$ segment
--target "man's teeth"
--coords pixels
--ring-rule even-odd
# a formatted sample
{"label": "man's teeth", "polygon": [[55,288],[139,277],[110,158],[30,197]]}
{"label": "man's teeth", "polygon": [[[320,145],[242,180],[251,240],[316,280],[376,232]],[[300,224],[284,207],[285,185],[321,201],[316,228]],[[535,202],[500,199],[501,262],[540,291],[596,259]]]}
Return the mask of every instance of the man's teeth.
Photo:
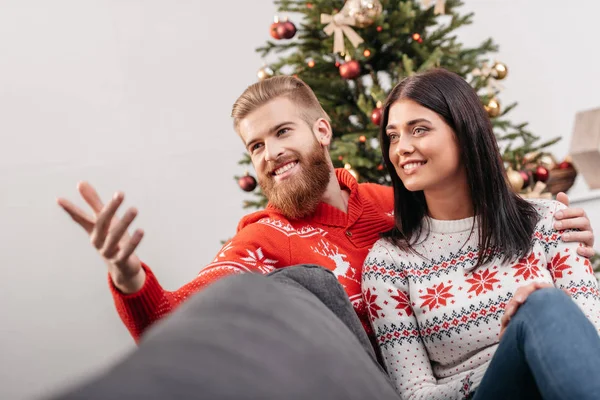
{"label": "man's teeth", "polygon": [[411,163],[405,164],[403,167],[404,170],[410,170],[418,167],[426,163],[424,162],[413,162]]}
{"label": "man's teeth", "polygon": [[294,167],[297,163],[298,162],[293,162],[287,164],[282,167],[279,168],[274,171],[275,175],[280,175]]}

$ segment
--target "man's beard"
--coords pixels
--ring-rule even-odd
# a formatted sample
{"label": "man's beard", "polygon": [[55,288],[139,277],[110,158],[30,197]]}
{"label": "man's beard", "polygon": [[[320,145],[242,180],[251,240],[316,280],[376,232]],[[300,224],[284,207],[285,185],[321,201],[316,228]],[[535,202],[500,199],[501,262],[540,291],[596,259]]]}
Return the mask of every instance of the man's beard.
{"label": "man's beard", "polygon": [[[289,160],[298,160],[297,166],[300,170],[290,177],[281,182],[275,182],[275,177],[271,175],[259,175],[258,181],[263,192],[271,204],[289,219],[301,219],[311,214],[315,211],[325,192],[330,179],[330,167],[324,150],[316,140],[315,145],[308,155],[304,157],[293,151],[291,156],[276,161],[278,166]],[[267,165],[267,171],[271,171],[275,163]]]}

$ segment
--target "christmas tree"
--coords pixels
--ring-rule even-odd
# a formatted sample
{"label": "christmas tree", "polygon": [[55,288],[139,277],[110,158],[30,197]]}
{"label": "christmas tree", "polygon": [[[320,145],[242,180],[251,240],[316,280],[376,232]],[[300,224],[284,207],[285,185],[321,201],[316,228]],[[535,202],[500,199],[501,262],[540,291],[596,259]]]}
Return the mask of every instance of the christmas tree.
{"label": "christmas tree", "polygon": [[[459,9],[462,4],[460,0],[413,1],[379,0],[275,0],[279,15],[285,18],[275,20],[269,29],[273,39],[257,49],[264,59],[277,59],[259,69],[258,79],[267,79],[274,74],[296,75],[312,88],[331,118],[334,137],[330,150],[334,166],[347,168],[362,182],[389,183],[389,178],[385,175],[377,137],[382,103],[393,86],[406,76],[432,68],[442,67],[461,75],[477,90],[490,117],[507,167],[507,177],[515,190],[529,197],[537,196],[552,183],[551,173],[556,176],[552,193],[568,189],[575,177],[575,171],[568,161],[558,163],[541,150],[557,142],[559,138],[539,143],[539,138],[528,131],[526,123],[513,123],[506,117],[517,103],[502,106],[498,96],[502,88],[500,82],[507,75],[507,66],[490,58],[499,49],[491,39],[484,40],[478,47],[466,48],[457,39],[456,29],[472,23],[473,13],[461,15]],[[255,190],[256,199],[245,201],[244,208],[262,208],[267,203],[259,188]],[[254,190],[251,177],[242,177],[239,184],[247,191]],[[251,159],[246,155],[239,164],[249,164]],[[287,19],[291,14],[298,25]]]}

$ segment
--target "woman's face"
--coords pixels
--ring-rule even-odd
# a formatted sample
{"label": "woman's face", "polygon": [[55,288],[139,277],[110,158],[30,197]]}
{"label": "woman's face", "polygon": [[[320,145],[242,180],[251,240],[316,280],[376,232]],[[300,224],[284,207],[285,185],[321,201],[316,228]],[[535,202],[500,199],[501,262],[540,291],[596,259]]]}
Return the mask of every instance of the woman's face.
{"label": "woman's face", "polygon": [[435,191],[447,188],[456,187],[460,183],[461,188],[466,180],[466,172],[461,160],[460,153],[455,133],[437,113],[409,99],[403,99],[396,102],[390,107],[386,132],[390,142],[389,156],[400,179],[409,191]]}

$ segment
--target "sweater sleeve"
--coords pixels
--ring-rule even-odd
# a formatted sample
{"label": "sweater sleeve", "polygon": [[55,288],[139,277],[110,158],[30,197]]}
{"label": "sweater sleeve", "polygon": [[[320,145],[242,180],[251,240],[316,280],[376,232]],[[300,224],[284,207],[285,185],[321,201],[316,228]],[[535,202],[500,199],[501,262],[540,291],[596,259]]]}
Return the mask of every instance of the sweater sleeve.
{"label": "sweater sleeve", "polygon": [[288,243],[275,243],[276,237],[262,233],[255,225],[251,225],[237,233],[234,238],[224,245],[210,264],[203,268],[195,279],[175,291],[164,290],[147,264],[141,264],[146,273],[146,279],[143,286],[138,292],[131,294],[124,294],[116,288],[109,276],[109,284],[116,308],[121,319],[137,343],[142,335],[152,324],[169,313],[193,294],[221,278],[231,275],[249,272],[266,274],[280,267],[289,265],[289,253],[284,249]]}
{"label": "sweater sleeve", "polygon": [[392,245],[380,241],[372,249],[364,263],[362,289],[364,300],[375,335],[389,375],[403,400],[429,399],[433,400],[448,399],[464,399],[468,397],[475,376],[477,382],[484,375],[486,364],[463,374],[463,376],[446,383],[440,383],[434,375],[426,347],[421,336],[419,326],[412,307],[413,302],[410,297],[409,282],[397,258],[392,257],[393,249],[388,250]]}
{"label": "sweater sleeve", "polygon": [[562,203],[554,202],[549,207],[549,216],[544,219],[542,233],[540,238],[545,247],[548,262],[547,266],[556,287],[567,290],[573,299],[600,333],[600,296],[597,277],[595,277],[591,263],[588,259],[577,254],[577,248],[583,244],[562,241],[562,235],[565,231],[556,231],[553,226],[555,213],[566,208]]}

